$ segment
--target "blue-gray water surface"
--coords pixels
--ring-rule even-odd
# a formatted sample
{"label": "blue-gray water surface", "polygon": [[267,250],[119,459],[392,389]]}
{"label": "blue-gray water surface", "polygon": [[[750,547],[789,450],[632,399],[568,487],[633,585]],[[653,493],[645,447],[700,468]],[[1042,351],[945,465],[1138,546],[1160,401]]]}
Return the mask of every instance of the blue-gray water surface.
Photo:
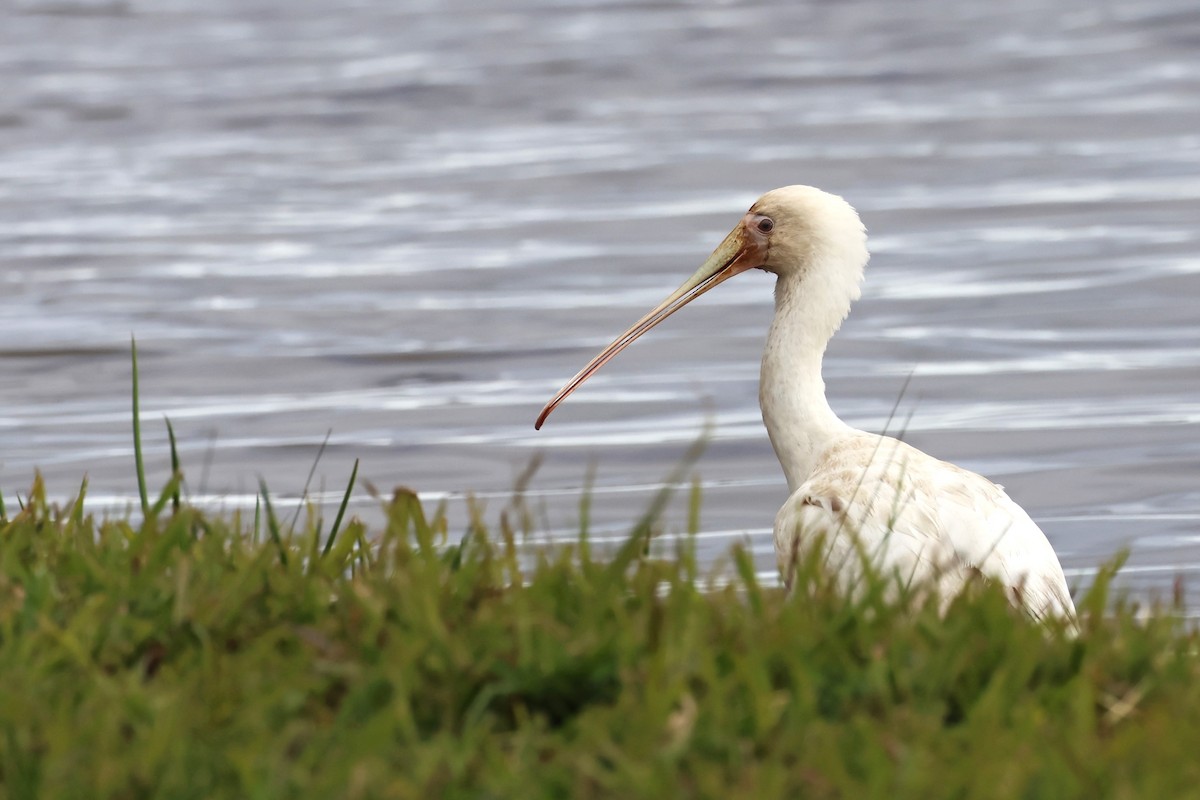
{"label": "blue-gray water surface", "polygon": [[[865,294],[829,351],[825,371],[832,404],[847,421],[870,430],[903,428],[910,443],[998,480],[1043,526],[1076,583],[1121,546],[1133,549],[1124,581],[1137,592],[1168,594],[1177,575],[1200,586],[1200,12],[1193,0],[956,2],[625,2],[569,0],[287,2],[283,0],[12,0],[0,14],[0,487],[11,502],[40,468],[56,498],[70,498],[86,473],[95,508],[127,509],[136,497],[129,413],[129,336],[138,338],[149,473],[161,485],[169,470],[163,414],[174,422],[192,498],[218,508],[252,507],[260,476],[284,506],[296,502],[326,431],[332,430],[312,491],[329,508],[360,457],[362,477],[386,493],[399,484],[448,501],[458,530],[471,492],[495,515],[530,458],[545,457],[527,493],[548,536],[576,531],[580,491],[594,465],[592,528],[600,539],[626,531],[691,443],[711,424],[711,444],[692,470],[703,484],[701,551],[709,560],[748,538],[764,576],[774,572],[769,527],[787,492],[757,412],[757,362],[772,309],[770,276],[747,273],[693,304],[610,364],[534,433],[536,411],[591,355],[688,277],[761,191],[806,182],[843,195],[859,209],[873,237]],[[684,502],[675,502],[666,528],[683,529]],[[374,501],[361,491],[353,508],[369,517]]]}

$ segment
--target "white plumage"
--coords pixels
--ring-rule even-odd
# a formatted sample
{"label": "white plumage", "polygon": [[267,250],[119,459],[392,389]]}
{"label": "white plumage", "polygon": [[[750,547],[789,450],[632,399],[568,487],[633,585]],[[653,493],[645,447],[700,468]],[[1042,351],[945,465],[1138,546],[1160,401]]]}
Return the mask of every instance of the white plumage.
{"label": "white plumage", "polygon": [[1035,616],[1073,614],[1074,609],[1058,559],[1040,528],[999,486],[977,474],[936,459],[896,439],[849,429],[824,447],[811,474],[794,492],[778,513],[775,525],[775,548],[781,575],[790,584],[794,561],[815,541],[825,542],[824,558],[845,589],[852,589],[860,577],[864,556],[883,574],[922,586],[935,580],[944,599],[952,598],[979,572],[1009,589],[1012,599]]}
{"label": "white plumage", "polygon": [[542,410],[537,427],[566,396],[624,347],[694,298],[743,271],[756,267],[777,274],[775,313],[762,359],[760,397],[763,419],[792,493],[775,522],[775,546],[781,574],[790,583],[794,561],[822,541],[829,564],[848,589],[860,579],[864,556],[884,574],[918,582],[936,581],[944,597],[953,596],[976,571],[1002,584],[1034,617],[1075,613],[1060,563],[1041,529],[1001,488],[986,478],[930,456],[900,441],[852,429],[836,416],[827,402],[821,368],[825,348],[858,297],[868,255],[865,230],[855,211],[844,200],[811,187],[789,186],[764,194],[692,278],[592,360]]}

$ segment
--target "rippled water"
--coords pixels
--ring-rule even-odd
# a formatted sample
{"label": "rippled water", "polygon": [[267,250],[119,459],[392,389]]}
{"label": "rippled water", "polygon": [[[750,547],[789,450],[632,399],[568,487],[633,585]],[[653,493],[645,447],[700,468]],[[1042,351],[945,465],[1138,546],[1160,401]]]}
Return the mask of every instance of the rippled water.
{"label": "rippled water", "polygon": [[315,480],[327,502],[340,493],[355,457],[376,487],[405,484],[450,500],[459,521],[468,490],[499,506],[534,453],[546,456],[529,494],[550,530],[572,530],[589,465],[595,465],[594,525],[601,536],[624,530],[708,421],[714,439],[695,470],[704,479],[703,550],[710,557],[748,536],[765,575],[773,571],[769,527],[787,491],[757,415],[757,361],[772,307],[769,276],[749,273],[690,307],[603,370],[536,434],[531,424],[542,403],[600,347],[687,277],[760,192],[781,184],[807,182],[847,196],[873,234],[866,294],[830,350],[825,369],[834,408],[855,425],[881,431],[895,406],[909,442],[999,480],[1042,524],[1076,580],[1124,544],[1133,548],[1128,585],[1165,593],[1178,573],[1200,586],[1200,12],[1192,0],[959,2],[707,3],[569,1],[292,3],[281,0],[16,0],[0,12],[0,457],[0,485],[10,499],[40,467],[57,496],[71,495],[86,472],[96,502],[125,507],[135,494],[128,406],[128,336],[138,336],[151,471],[162,480],[167,471],[163,413],[175,423],[193,496],[228,508],[251,502],[260,475],[278,495],[297,497],[326,430],[333,431]]}

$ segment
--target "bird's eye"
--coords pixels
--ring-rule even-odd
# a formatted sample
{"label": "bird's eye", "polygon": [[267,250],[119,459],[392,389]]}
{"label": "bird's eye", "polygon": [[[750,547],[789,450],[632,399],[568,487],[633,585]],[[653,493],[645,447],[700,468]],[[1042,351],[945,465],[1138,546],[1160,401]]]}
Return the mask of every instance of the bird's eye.
{"label": "bird's eye", "polygon": [[763,217],[758,221],[757,226],[758,230],[764,233],[769,233],[773,230],[775,223],[768,217]]}

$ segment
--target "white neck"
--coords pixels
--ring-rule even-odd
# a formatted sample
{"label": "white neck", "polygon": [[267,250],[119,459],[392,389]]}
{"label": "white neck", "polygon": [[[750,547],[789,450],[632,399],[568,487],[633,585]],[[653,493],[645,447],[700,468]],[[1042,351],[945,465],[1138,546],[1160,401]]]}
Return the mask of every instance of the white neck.
{"label": "white neck", "polygon": [[[760,406],[769,437],[786,477],[791,492],[808,478],[818,458],[835,437],[849,429],[831,409],[825,395],[825,385],[821,373],[823,357],[828,342],[848,312],[852,295],[834,282],[806,279],[799,273],[785,273],[778,277],[776,287],[776,309],[763,354],[760,378]],[[857,296],[857,280],[853,288],[853,296]]]}

